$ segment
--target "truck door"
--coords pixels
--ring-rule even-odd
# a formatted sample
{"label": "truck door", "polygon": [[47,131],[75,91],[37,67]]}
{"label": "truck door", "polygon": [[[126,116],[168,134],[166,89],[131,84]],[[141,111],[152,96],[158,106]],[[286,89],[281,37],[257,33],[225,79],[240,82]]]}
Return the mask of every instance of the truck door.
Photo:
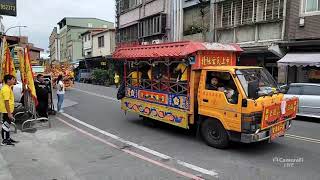
{"label": "truck door", "polygon": [[199,114],[202,115],[219,119],[224,126],[226,130],[230,130],[234,131],[241,132],[241,101],[242,97],[239,93],[238,88],[232,76],[229,72],[209,71],[202,70],[201,79],[199,90],[198,94]]}

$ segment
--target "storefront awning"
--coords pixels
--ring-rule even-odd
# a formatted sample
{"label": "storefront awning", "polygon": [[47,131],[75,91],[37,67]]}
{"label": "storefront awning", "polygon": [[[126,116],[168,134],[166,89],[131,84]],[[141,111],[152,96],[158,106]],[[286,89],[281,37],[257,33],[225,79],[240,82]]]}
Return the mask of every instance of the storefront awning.
{"label": "storefront awning", "polygon": [[304,53],[287,53],[282,59],[278,61],[278,65],[293,66],[313,66],[320,67],[320,52],[306,52]]}

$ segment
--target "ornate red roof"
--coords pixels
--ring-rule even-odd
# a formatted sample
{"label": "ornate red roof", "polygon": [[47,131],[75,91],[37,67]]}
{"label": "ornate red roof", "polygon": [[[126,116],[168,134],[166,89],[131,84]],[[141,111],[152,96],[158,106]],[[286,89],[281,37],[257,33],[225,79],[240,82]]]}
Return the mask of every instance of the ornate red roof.
{"label": "ornate red roof", "polygon": [[129,47],[123,47],[117,48],[113,55],[113,59],[122,59],[131,60],[138,59],[142,59],[171,58],[183,58],[198,51],[222,51],[243,52],[239,45],[235,44],[231,44],[209,43],[197,42],[187,41],[182,42],[175,42],[158,44],[148,45],[141,45]]}

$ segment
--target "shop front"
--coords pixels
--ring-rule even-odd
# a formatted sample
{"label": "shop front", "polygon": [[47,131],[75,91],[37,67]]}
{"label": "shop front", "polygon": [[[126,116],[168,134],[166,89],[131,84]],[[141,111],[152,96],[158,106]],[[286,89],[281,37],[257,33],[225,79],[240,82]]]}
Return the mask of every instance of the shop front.
{"label": "shop front", "polygon": [[282,59],[278,61],[278,68],[279,70],[278,75],[278,82],[282,84],[299,83],[320,83],[320,52],[301,52],[297,53],[287,53]]}

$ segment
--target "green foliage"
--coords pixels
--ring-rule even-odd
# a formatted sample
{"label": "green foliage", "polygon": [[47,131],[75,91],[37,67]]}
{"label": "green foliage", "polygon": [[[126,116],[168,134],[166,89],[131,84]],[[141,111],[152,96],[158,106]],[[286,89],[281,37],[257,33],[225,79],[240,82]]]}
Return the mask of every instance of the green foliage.
{"label": "green foliage", "polygon": [[114,79],[114,66],[112,65],[111,64],[107,70],[103,69],[94,69],[92,75],[94,84],[104,85],[108,86],[114,84],[113,77]]}
{"label": "green foliage", "polygon": [[200,33],[207,31],[207,28],[203,27],[199,25],[190,25],[184,32],[184,36],[189,35]]}

